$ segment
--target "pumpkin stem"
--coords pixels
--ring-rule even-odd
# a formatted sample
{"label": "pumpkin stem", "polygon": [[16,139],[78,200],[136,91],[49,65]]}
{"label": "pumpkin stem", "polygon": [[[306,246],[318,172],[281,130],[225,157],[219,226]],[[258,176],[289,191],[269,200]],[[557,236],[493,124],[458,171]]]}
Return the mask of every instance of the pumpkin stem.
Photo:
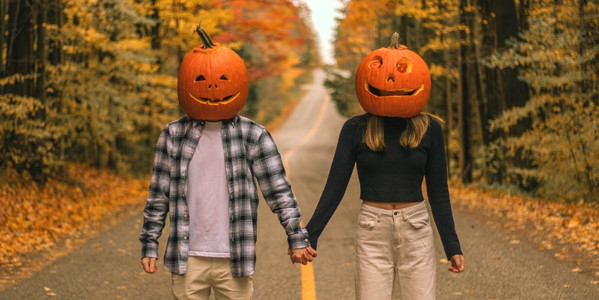
{"label": "pumpkin stem", "polygon": [[203,47],[204,49],[211,48],[215,47],[215,44],[214,44],[209,36],[201,26],[199,23],[194,31],[194,33],[197,33],[200,37],[203,43]]}
{"label": "pumpkin stem", "polygon": [[388,47],[388,48],[392,48],[397,49],[402,48],[402,45],[400,45],[399,40],[399,35],[396,31],[395,33],[393,33],[390,39],[390,43]]}

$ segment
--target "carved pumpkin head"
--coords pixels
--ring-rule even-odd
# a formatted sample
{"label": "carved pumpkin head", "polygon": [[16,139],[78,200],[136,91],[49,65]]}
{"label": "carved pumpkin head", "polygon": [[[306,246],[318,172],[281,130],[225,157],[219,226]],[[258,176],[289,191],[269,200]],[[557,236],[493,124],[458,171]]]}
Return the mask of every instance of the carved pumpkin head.
{"label": "carved pumpkin head", "polygon": [[428,66],[420,56],[403,45],[399,45],[399,35],[394,33],[389,47],[383,47],[373,51],[364,58],[359,65],[356,73],[355,82],[356,93],[361,106],[365,111],[378,116],[410,118],[419,114],[425,107],[430,94],[431,82]]}
{"label": "carved pumpkin head", "polygon": [[243,60],[232,50],[222,47],[218,43],[214,44],[204,30],[198,25],[196,31],[202,39],[204,45],[199,45],[186,55],[181,64],[178,75],[178,98],[180,106],[186,114],[195,119],[211,121],[229,119],[238,114],[245,105],[248,95],[249,83],[247,71]]}

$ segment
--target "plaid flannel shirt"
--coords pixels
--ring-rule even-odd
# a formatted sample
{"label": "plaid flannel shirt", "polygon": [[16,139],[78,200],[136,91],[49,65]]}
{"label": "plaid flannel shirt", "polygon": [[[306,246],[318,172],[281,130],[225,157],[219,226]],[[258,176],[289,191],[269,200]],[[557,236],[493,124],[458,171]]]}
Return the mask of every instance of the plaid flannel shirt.
{"label": "plaid flannel shirt", "polygon": [[[279,152],[271,136],[264,127],[244,117],[237,116],[223,122],[222,136],[229,192],[230,250],[231,271],[234,276],[248,276],[254,274],[256,261],[255,246],[257,235],[257,220],[258,196],[254,176],[258,182],[262,193],[271,211],[277,214],[280,222],[286,231],[289,247],[295,249],[309,246],[308,232],[300,226],[301,215],[285,173]],[[148,195],[143,215],[144,219],[143,227],[139,237],[142,244],[142,257],[158,257],[158,239],[164,229],[167,212],[170,216],[170,230],[164,260],[165,269],[179,275],[186,274],[189,245],[189,213],[187,201],[187,175],[189,163],[201,136],[204,123],[186,116],[167,125],[160,135],[155,150],[155,155]]]}

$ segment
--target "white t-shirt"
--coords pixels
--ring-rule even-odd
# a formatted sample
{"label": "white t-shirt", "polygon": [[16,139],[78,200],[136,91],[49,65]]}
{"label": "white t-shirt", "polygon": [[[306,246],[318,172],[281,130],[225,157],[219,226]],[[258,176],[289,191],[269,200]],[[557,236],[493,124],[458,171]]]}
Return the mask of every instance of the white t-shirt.
{"label": "white t-shirt", "polygon": [[229,234],[229,195],[221,133],[222,122],[206,122],[199,141],[189,165],[188,174],[188,202],[190,222],[189,256],[216,257],[221,258],[230,257]]}

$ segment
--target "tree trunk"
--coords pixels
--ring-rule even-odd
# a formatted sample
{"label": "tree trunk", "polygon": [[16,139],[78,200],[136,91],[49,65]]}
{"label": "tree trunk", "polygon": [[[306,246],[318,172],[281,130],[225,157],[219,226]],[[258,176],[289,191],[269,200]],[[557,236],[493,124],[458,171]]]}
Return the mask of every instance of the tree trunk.
{"label": "tree trunk", "polygon": [[156,23],[151,28],[151,48],[156,50],[161,48],[160,47],[161,43],[160,30],[161,22],[160,20],[159,9],[156,4],[157,0],[152,0],[152,10],[151,19],[155,21]]}
{"label": "tree trunk", "polygon": [[[9,3],[9,24],[11,24],[8,35],[9,45],[7,51],[7,75],[20,74],[25,75],[29,75],[34,71],[33,50],[33,43],[34,38],[33,33],[34,29],[32,17],[33,13],[32,8],[27,0],[19,0]],[[33,95],[33,80],[29,77],[21,81],[14,82],[13,90],[8,92],[18,95],[27,96]]]}
{"label": "tree trunk", "polygon": [[[400,29],[399,35],[400,33],[400,38],[404,40],[405,41],[404,44],[409,46],[408,24],[408,18],[406,15],[402,15],[399,19],[400,28],[399,31]],[[403,5],[405,2],[405,0],[403,0],[402,3]]]}
{"label": "tree trunk", "polygon": [[[516,5],[514,0],[492,1],[493,6],[492,8],[496,15],[497,49],[502,50],[506,47],[506,41],[512,37],[517,37],[519,32]],[[524,105],[528,100],[528,88],[526,84],[518,79],[518,70],[514,68],[505,68],[499,71],[502,89],[510,94],[502,93],[502,102],[507,105],[502,109],[509,109],[518,106]],[[491,112],[489,117],[493,118],[497,116],[497,112]]]}
{"label": "tree trunk", "polygon": [[[460,143],[458,158],[461,183],[470,183],[472,180],[470,146],[471,146],[470,139],[469,116],[470,116],[469,73],[468,61],[471,54],[469,43],[469,36],[466,32],[462,30],[460,35],[462,44],[460,48],[460,67],[458,89],[458,138]],[[469,20],[473,17],[471,12],[466,9],[468,6],[467,0],[460,0],[460,24],[465,27],[469,27]]]}
{"label": "tree trunk", "polygon": [[[585,17],[585,13],[584,8],[586,4],[586,0],[578,0],[579,25],[579,29],[581,33],[580,35],[588,39],[588,31],[586,27]],[[581,82],[581,90],[584,92],[588,90],[589,84],[588,85],[590,74],[587,75],[587,70],[588,70],[587,66],[588,62],[582,62],[580,68],[581,66],[581,72],[583,75]],[[579,46],[578,50],[580,57],[584,57],[585,48],[587,48],[586,42],[581,41],[578,46]]]}
{"label": "tree trunk", "polygon": [[[482,44],[488,47],[483,49],[481,54],[482,58],[496,51],[504,51],[506,47],[506,42],[509,38],[517,36],[519,28],[517,15],[526,13],[522,11],[518,12],[518,9],[514,0],[497,1],[489,0],[479,0],[480,13],[483,21],[482,26]],[[483,70],[487,87],[484,92],[488,100],[486,104],[486,110],[483,120],[485,127],[489,120],[495,119],[504,111],[516,106],[521,106],[525,104],[528,99],[528,89],[525,83],[518,79],[518,70],[514,68],[506,68],[502,69],[496,68],[486,68]],[[484,135],[484,144],[486,145],[497,138],[500,133],[489,133],[487,130]],[[521,9],[526,6],[521,2],[519,8]]]}
{"label": "tree trunk", "polygon": [[46,79],[47,49],[47,35],[46,30],[44,24],[46,23],[47,11],[48,11],[46,1],[42,1],[38,3],[37,34],[37,45],[36,49],[37,63],[37,72],[35,95],[41,102],[45,104],[46,86]]}
{"label": "tree trunk", "polygon": [[[5,33],[7,32],[8,26],[7,28],[8,23],[6,22],[6,18],[8,10],[8,6],[9,2],[8,0],[0,0],[0,53],[3,54],[5,53],[6,46]],[[6,75],[6,71],[7,61],[3,59],[0,62],[0,77],[4,77]],[[4,92],[4,87],[0,86],[0,92]]]}
{"label": "tree trunk", "polygon": [[485,91],[486,89],[485,78],[481,61],[484,56],[482,48],[481,27],[481,21],[479,10],[475,10],[470,21],[471,32],[470,30],[471,52],[472,50],[474,60],[469,63],[469,66],[472,76],[469,76],[469,85],[471,89],[470,97],[472,105],[472,111],[474,119],[472,120],[472,124],[476,126],[476,131],[472,130],[470,134],[476,134],[475,142],[478,144],[486,145],[488,140],[488,121],[486,113],[488,100]]}
{"label": "tree trunk", "polygon": [[[48,6],[48,12],[47,19],[49,24],[55,25],[59,31],[62,29],[64,22],[64,9],[62,0],[52,0]],[[62,48],[62,45],[57,37],[51,37],[48,41],[48,60],[51,65],[62,65],[64,62],[64,56]]]}
{"label": "tree trunk", "polygon": [[[445,145],[446,149],[449,149],[450,137],[450,133],[454,126],[454,112],[453,108],[454,98],[452,91],[452,79],[449,72],[453,67],[451,63],[453,60],[451,54],[451,48],[447,45],[443,50],[443,56],[444,66],[446,70],[446,74],[444,84],[444,94],[443,96],[446,102],[446,114],[445,119],[447,124],[445,132]],[[443,0],[438,0],[437,5],[442,14],[446,13],[446,8],[442,1]],[[442,45],[445,45],[445,39],[446,33],[441,30],[440,37],[440,41]],[[450,26],[451,20],[446,18],[440,21],[442,22],[441,26]],[[447,159],[448,163],[452,158],[452,154],[450,151],[446,151]],[[448,167],[448,176],[451,176],[452,169]]]}
{"label": "tree trunk", "polygon": [[517,1],[517,11],[518,21],[517,23],[519,32],[523,32],[529,28],[528,19],[528,13],[530,6],[530,4],[531,0],[519,0],[521,1]]}

